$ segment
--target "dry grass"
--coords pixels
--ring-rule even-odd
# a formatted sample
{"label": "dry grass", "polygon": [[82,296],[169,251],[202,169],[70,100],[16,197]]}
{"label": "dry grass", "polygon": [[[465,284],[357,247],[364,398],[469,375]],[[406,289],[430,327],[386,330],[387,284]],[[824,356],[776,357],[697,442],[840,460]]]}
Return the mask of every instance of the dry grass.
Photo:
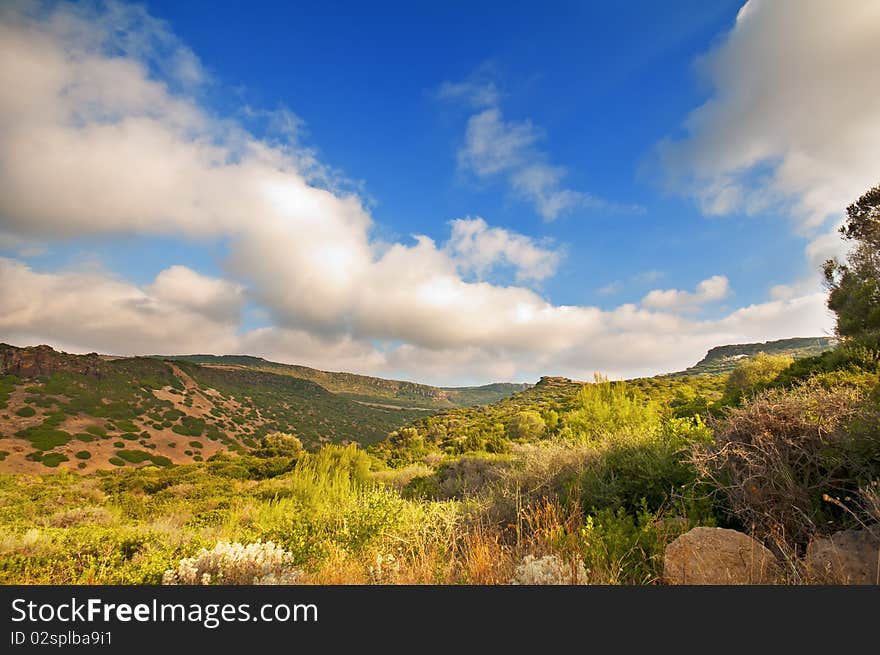
{"label": "dry grass", "polygon": [[717,431],[714,445],[695,449],[693,457],[701,476],[717,489],[735,518],[761,541],[775,545],[779,552],[799,553],[812,536],[840,528],[829,526],[821,504],[823,495],[831,497],[850,492],[854,480],[869,472],[864,469],[864,459],[850,454],[853,441],[857,439],[848,429],[860,410],[862,397],[856,390],[841,388],[829,390],[813,384],[791,391],[770,391],[733,410]]}

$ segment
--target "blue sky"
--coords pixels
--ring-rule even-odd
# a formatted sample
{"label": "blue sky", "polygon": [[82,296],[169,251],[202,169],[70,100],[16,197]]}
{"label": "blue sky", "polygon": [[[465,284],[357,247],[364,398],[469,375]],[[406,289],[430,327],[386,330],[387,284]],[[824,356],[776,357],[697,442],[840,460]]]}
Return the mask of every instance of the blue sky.
{"label": "blue sky", "polygon": [[[443,240],[449,219],[476,214],[515,231],[568,244],[569,257],[543,289],[557,304],[595,304],[606,308],[638,300],[654,286],[631,278],[651,271],[662,272],[665,285],[687,288],[720,271],[737,283],[737,302],[747,304],[765,299],[770,287],[806,273],[803,260],[774,258],[781,240],[790,251],[802,250],[806,242],[781,221],[763,222],[736,213],[722,221],[706,221],[689,199],[671,198],[637,171],[655,143],[677,130],[683,117],[706,98],[692,65],[733,24],[740,2],[672,2],[591,3],[569,2],[515,6],[493,2],[454,2],[422,7],[407,3],[267,3],[256,10],[240,3],[216,3],[208,13],[196,3],[159,2],[146,5],[196,51],[225,94],[236,86],[236,96],[214,99],[229,112],[243,104],[270,109],[287,107],[305,122],[305,142],[319,150],[322,160],[362,183],[374,203],[372,215],[387,238],[404,239],[415,232]],[[543,131],[541,146],[553,163],[567,168],[566,184],[620,204],[643,205],[645,214],[584,208],[548,224],[525,202],[514,200],[502,180],[471,180],[455,166],[470,108],[438,100],[436,92],[445,81],[462,81],[484,67],[490,70],[484,77],[498,86],[505,115],[514,120],[530,120]],[[620,291],[599,293],[617,281]]]}
{"label": "blue sky", "polygon": [[843,251],[834,231],[845,206],[878,180],[880,93],[862,82],[878,73],[880,18],[875,3],[854,1],[842,12],[823,0],[764,2],[671,0],[665,3],[345,3],[15,3],[0,13],[1,72],[23,92],[0,104],[0,205],[0,299],[13,309],[0,322],[0,340],[124,354],[167,352],[244,352],[307,365],[450,384],[536,379],[540,374],[629,376],[684,368],[719,343],[827,334],[833,325],[824,306],[817,264]]}

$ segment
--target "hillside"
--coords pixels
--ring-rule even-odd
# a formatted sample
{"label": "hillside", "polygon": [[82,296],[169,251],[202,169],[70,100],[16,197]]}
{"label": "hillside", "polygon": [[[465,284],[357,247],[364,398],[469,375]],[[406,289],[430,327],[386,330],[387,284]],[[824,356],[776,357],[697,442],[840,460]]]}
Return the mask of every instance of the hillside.
{"label": "hillside", "polygon": [[393,430],[423,415],[425,411],[367,405],[330,391],[312,381],[266,371],[237,367],[206,367],[183,361],[172,362],[151,358],[108,358],[93,354],[79,356],[58,352],[47,346],[23,348],[0,344],[0,471],[47,472],[54,468],[72,468],[85,471],[150,462],[161,466],[202,460],[223,449],[243,451],[255,446],[259,438],[271,431],[294,432],[307,447],[316,448],[323,443],[378,442]]}
{"label": "hillside", "polygon": [[474,387],[437,387],[413,382],[392,380],[343,372],[327,372],[303,366],[272,362],[258,357],[238,355],[200,355],[159,356],[163,360],[186,361],[209,367],[263,371],[313,382],[333,393],[359,402],[422,409],[441,409],[485,404],[493,402],[529,387],[529,384],[497,383]]}
{"label": "hillside", "polygon": [[737,344],[718,346],[709,350],[704,358],[695,365],[678,374],[713,373],[721,373],[731,371],[740,359],[755,355],[759,352],[764,352],[769,355],[786,355],[796,359],[813,356],[832,349],[837,344],[837,339],[833,337],[816,337],[812,338],[793,338],[759,343]]}
{"label": "hillside", "polygon": [[[447,453],[503,449],[518,414],[531,411],[553,431],[558,415],[571,409],[585,383],[545,375],[536,385],[495,384],[478,387],[446,388],[276,363],[255,357],[202,355],[128,358],[60,353],[47,346],[23,348],[0,344],[0,471],[45,473],[57,467],[85,471],[150,463],[161,465],[198,462],[224,449],[243,452],[256,446],[261,437],[273,431],[294,432],[312,450],[325,443],[381,444],[379,450],[409,452],[412,439]],[[830,339],[817,338],[715,347],[695,366],[676,374],[629,381],[632,390],[685,412],[715,401],[721,396],[724,376],[742,357],[762,351],[802,357],[827,349]]]}
{"label": "hillside", "polygon": [[[559,377],[545,376],[534,386],[493,403],[472,407],[451,409],[419,418],[411,424],[391,434],[388,440],[377,446],[377,451],[390,460],[399,463],[416,459],[428,451],[455,454],[476,451],[502,452],[508,448],[510,441],[523,440],[522,421],[529,421],[534,427],[530,429],[543,437],[558,436],[566,429],[558,418],[578,405],[578,394],[591,383]],[[708,415],[710,406],[722,398],[727,374],[744,358],[763,352],[770,354],[784,354],[796,359],[812,356],[833,348],[835,340],[825,337],[815,338],[796,338],[758,343],[725,345],[712,348],[702,360],[684,371],[627,381],[628,388],[639,403],[651,402],[664,406],[673,418],[697,414]],[[520,418],[523,413],[532,415],[527,419]]]}

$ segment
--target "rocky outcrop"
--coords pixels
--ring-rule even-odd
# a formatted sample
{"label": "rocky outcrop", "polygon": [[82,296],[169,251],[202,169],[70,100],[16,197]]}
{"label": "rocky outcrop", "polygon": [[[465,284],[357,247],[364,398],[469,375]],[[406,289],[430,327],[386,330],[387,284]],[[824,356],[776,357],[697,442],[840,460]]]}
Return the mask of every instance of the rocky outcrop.
{"label": "rocky outcrop", "polygon": [[853,585],[880,584],[880,538],[867,530],[849,530],[835,533],[829,537],[814,539],[808,546],[804,563],[809,581],[824,584],[848,584]]}
{"label": "rocky outcrop", "polygon": [[738,531],[719,528],[697,527],[682,535],[668,545],[665,552],[663,577],[666,584],[681,585],[720,585],[773,584],[781,574],[781,568],[775,555],[756,540]]}
{"label": "rocky outcrop", "polygon": [[0,344],[0,374],[10,374],[25,378],[31,378],[41,376],[47,376],[58,371],[67,371],[96,377],[100,377],[100,366],[102,362],[100,356],[95,353],[84,355],[74,355],[56,351],[48,345],[20,348],[6,344]]}

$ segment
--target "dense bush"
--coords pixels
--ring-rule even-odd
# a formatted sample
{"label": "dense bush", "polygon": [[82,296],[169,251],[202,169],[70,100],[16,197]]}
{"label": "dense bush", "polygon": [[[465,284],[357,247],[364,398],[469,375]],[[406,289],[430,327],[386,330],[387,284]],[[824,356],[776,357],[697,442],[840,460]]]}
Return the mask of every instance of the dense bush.
{"label": "dense bush", "polygon": [[855,497],[861,486],[880,476],[880,442],[877,404],[852,388],[825,389],[818,384],[807,384],[791,390],[770,390],[733,410],[717,430],[714,444],[695,449],[694,461],[702,477],[711,483],[737,526],[781,547],[798,550],[814,535],[828,533],[848,527],[854,522],[853,514],[823,499]]}
{"label": "dense bush", "polygon": [[621,434],[634,435],[649,432],[657,428],[660,422],[660,410],[655,402],[641,397],[624,382],[612,382],[598,378],[595,384],[585,385],[577,395],[574,408],[560,417],[563,427],[560,433],[563,438],[576,440],[599,441]]}
{"label": "dense bush", "polygon": [[278,432],[273,432],[262,437],[259,443],[259,447],[252,452],[255,456],[264,458],[273,457],[283,457],[296,458],[303,454],[303,446],[301,441],[293,434]]}
{"label": "dense bush", "polygon": [[725,401],[729,403],[737,403],[744,397],[766,388],[784,371],[792,365],[793,361],[791,357],[779,355],[769,355],[763,352],[758,352],[755,356],[744,359],[738,364],[728,377],[725,388]]}

